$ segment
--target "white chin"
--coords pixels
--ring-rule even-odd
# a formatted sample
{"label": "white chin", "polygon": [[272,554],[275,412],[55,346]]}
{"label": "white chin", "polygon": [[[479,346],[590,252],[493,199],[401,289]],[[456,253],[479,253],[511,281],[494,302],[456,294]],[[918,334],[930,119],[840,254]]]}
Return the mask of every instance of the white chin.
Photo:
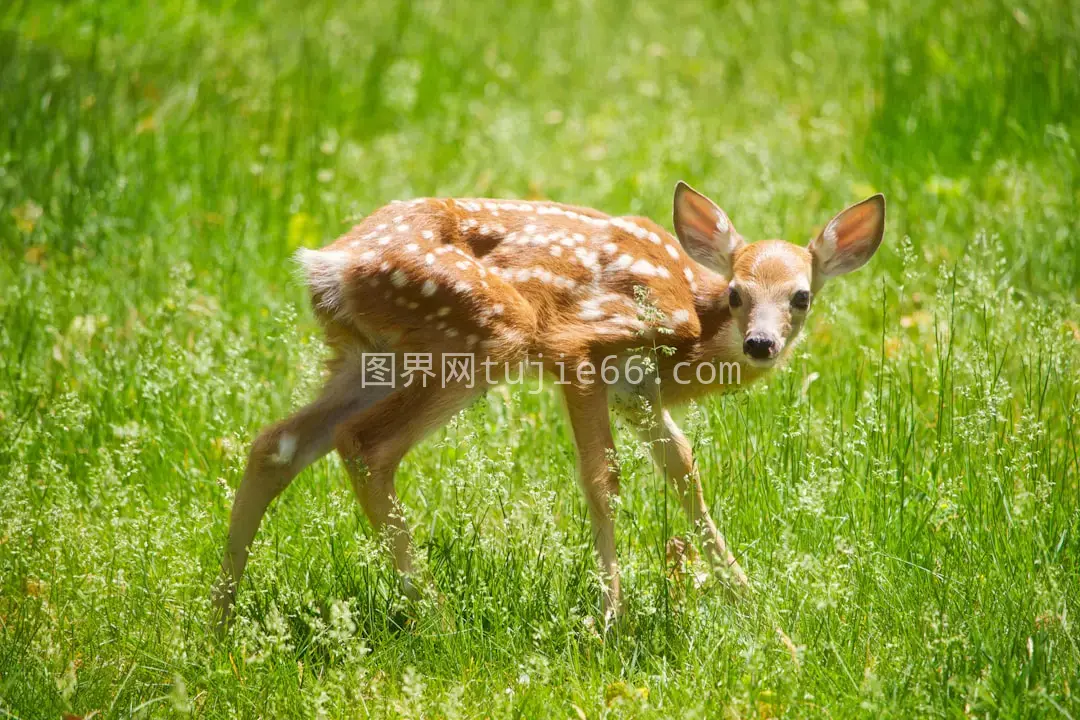
{"label": "white chin", "polygon": [[746,359],[750,366],[760,368],[770,368],[775,365],[777,358],[763,359],[758,359],[747,356]]}

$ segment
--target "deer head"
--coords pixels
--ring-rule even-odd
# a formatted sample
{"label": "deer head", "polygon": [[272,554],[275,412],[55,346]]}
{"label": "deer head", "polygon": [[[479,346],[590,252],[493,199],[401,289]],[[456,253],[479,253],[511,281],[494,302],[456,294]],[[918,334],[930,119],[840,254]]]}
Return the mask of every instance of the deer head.
{"label": "deer head", "polygon": [[780,240],[746,243],[723,210],[705,196],[681,182],[676,187],[674,206],[674,225],[678,238],[689,255],[728,278],[727,302],[742,339],[742,350],[751,365],[765,368],[774,365],[799,334],[815,296],[829,278],[852,272],[865,264],[875,253],[883,238],[885,215],[885,196],[877,194],[838,213],[806,248]]}

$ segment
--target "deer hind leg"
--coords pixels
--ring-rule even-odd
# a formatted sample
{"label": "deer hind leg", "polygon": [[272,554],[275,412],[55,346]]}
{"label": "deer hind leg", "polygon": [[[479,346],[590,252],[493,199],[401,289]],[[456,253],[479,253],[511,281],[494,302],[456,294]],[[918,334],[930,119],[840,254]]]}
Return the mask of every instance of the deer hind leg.
{"label": "deer hind leg", "polygon": [[586,497],[593,529],[595,548],[600,564],[603,593],[603,610],[606,623],[621,614],[621,592],[614,531],[614,512],[610,502],[619,492],[619,481],[613,455],[615,448],[611,430],[606,387],[579,388],[568,386],[563,391],[577,449],[579,462],[579,478]]}
{"label": "deer hind leg", "polygon": [[332,448],[334,427],[346,417],[374,404],[388,393],[384,388],[361,388],[357,369],[347,369],[336,372],[327,383],[319,398],[284,420],[263,429],[252,444],[246,469],[234,499],[220,575],[212,591],[212,599],[221,627],[226,626],[230,618],[237,588],[245,569],[251,544],[269,505],[303,469],[323,456]]}
{"label": "deer hind leg", "polygon": [[414,387],[400,389],[368,410],[358,413],[341,423],[335,433],[334,444],[348,471],[353,489],[365,514],[375,531],[387,537],[395,566],[401,577],[406,594],[415,599],[413,550],[409,530],[397,496],[394,479],[398,465],[409,449],[430,432],[438,428],[476,397],[480,390],[456,386],[423,388],[418,384]]}

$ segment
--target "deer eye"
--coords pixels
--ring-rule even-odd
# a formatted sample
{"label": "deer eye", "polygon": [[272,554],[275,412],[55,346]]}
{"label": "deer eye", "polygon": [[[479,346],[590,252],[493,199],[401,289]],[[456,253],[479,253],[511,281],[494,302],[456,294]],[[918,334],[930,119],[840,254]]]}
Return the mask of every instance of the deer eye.
{"label": "deer eye", "polygon": [[742,305],[742,299],[740,293],[733,287],[729,289],[729,307],[736,308]]}
{"label": "deer eye", "polygon": [[804,310],[808,309],[810,302],[810,293],[805,290],[799,290],[792,296],[791,303],[792,307],[799,310]]}

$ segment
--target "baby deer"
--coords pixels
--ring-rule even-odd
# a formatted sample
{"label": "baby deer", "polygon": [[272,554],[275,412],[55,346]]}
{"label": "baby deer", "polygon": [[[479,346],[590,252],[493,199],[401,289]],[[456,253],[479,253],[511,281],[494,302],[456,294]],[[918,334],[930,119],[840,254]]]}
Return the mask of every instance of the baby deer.
{"label": "baby deer", "polygon": [[[680,181],[674,194],[674,237],[647,217],[611,217],[591,209],[547,202],[466,199],[421,199],[384,206],[327,248],[299,251],[316,313],[335,352],[326,386],[314,402],[257,435],[236,496],[214,601],[221,621],[227,623],[252,541],[266,509],[300,471],[333,449],[341,455],[359,501],[374,530],[385,533],[407,593],[414,594],[411,537],[397,505],[394,474],[405,452],[495,383],[506,380],[510,364],[527,363],[559,378],[578,453],[580,482],[587,500],[601,572],[605,618],[620,612],[620,588],[611,500],[619,489],[608,403],[626,410],[669,480],[717,573],[734,589],[747,587],[747,578],[711,518],[688,442],[666,408],[710,392],[736,389],[702,377],[734,364],[741,385],[754,380],[785,359],[803,326],[813,299],[828,279],[861,268],[877,250],[884,232],[885,202],[880,193],[839,213],[806,248],[775,239],[747,244],[718,205]],[[438,368],[445,359],[469,353],[489,369],[484,382],[458,377],[439,383],[370,383],[364,375],[364,359],[375,352],[399,367],[410,354],[429,354]],[[591,373],[606,359],[628,359],[644,345],[666,346],[633,377]]]}

